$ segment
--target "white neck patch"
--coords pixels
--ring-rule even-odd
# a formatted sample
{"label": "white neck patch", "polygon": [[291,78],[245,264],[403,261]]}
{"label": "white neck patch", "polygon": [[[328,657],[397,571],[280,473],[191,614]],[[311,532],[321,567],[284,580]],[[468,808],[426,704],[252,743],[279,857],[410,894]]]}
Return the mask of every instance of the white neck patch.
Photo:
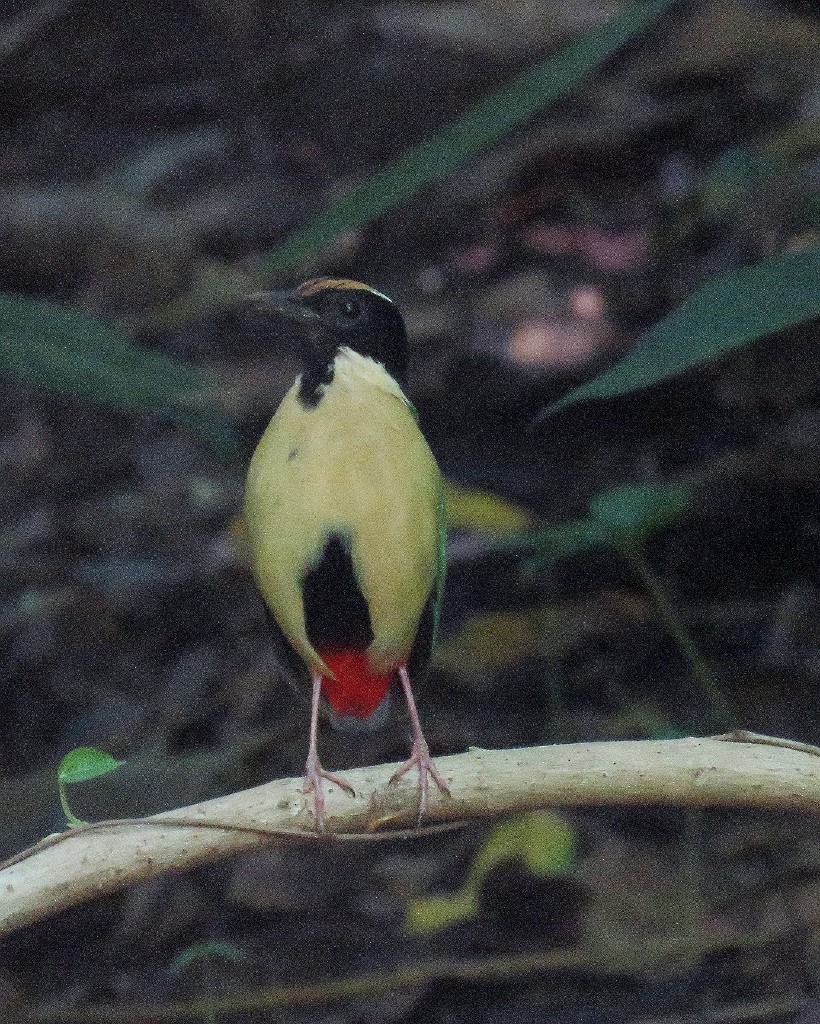
{"label": "white neck patch", "polygon": [[409,405],[408,400],[397,381],[392,377],[382,364],[370,357],[365,356],[346,346],[341,346],[335,358],[334,365],[335,372],[334,379],[356,383],[363,383],[380,389],[401,399],[404,403]]}

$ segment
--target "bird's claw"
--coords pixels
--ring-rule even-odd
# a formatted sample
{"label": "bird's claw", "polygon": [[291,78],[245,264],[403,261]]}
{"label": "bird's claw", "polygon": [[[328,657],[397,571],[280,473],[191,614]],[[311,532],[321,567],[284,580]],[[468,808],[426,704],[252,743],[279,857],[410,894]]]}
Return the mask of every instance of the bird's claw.
{"label": "bird's claw", "polygon": [[325,801],[322,781],[323,779],[336,786],[355,797],[355,792],[352,786],[345,780],[339,776],[323,769],[318,759],[309,757],[305,767],[303,790],[305,794],[313,792],[314,796],[314,805],[315,815],[318,831],[325,832]]}
{"label": "bird's claw", "polygon": [[418,819],[419,825],[427,810],[429,785],[429,777],[433,779],[441,793],[448,797],[451,795],[449,788],[433,762],[426,741],[414,741],[410,758],[394,772],[389,781],[389,785],[395,785],[412,767],[417,767],[419,775],[419,810]]}

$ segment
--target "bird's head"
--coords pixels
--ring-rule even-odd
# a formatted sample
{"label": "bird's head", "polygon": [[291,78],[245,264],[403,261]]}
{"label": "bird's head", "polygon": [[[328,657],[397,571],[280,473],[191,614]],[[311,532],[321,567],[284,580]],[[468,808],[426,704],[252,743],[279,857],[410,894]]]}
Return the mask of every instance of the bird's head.
{"label": "bird's head", "polygon": [[407,344],[405,325],[398,308],[387,296],[365,284],[347,279],[318,278],[305,282],[290,292],[258,292],[246,299],[246,306],[258,313],[283,316],[297,325],[297,339],[304,347],[310,361],[314,363],[330,363],[341,346],[345,346],[382,364],[390,375],[401,385],[406,384]]}

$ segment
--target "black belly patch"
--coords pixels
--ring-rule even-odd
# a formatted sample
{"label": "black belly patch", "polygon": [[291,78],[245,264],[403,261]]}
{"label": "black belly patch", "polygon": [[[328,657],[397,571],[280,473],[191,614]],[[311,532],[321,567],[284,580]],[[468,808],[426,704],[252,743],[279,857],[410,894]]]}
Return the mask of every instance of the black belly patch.
{"label": "black belly patch", "polygon": [[340,650],[364,650],[373,642],[373,636],[367,603],[355,576],[348,546],[342,537],[334,535],[328,539],[319,562],[306,573],[303,582],[303,591],[306,631],[311,644],[317,651]]}

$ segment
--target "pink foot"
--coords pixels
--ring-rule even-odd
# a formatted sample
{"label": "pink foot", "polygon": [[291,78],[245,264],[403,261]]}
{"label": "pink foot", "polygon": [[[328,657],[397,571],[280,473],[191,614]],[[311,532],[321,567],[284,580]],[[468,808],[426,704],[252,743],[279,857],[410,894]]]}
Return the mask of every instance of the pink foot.
{"label": "pink foot", "polygon": [[355,797],[355,791],[349,783],[340,777],[323,769],[317,758],[309,756],[306,762],[303,791],[307,793],[314,792],[314,805],[317,828],[319,832],[325,832],[325,802],[322,781],[324,779]]}
{"label": "pink foot", "polygon": [[414,741],[410,758],[394,772],[389,781],[389,785],[396,785],[404,774],[414,767],[418,767],[419,779],[419,810],[418,819],[419,825],[427,809],[428,800],[429,778],[432,777],[440,792],[450,797],[449,788],[431,758],[426,740],[422,737]]}

